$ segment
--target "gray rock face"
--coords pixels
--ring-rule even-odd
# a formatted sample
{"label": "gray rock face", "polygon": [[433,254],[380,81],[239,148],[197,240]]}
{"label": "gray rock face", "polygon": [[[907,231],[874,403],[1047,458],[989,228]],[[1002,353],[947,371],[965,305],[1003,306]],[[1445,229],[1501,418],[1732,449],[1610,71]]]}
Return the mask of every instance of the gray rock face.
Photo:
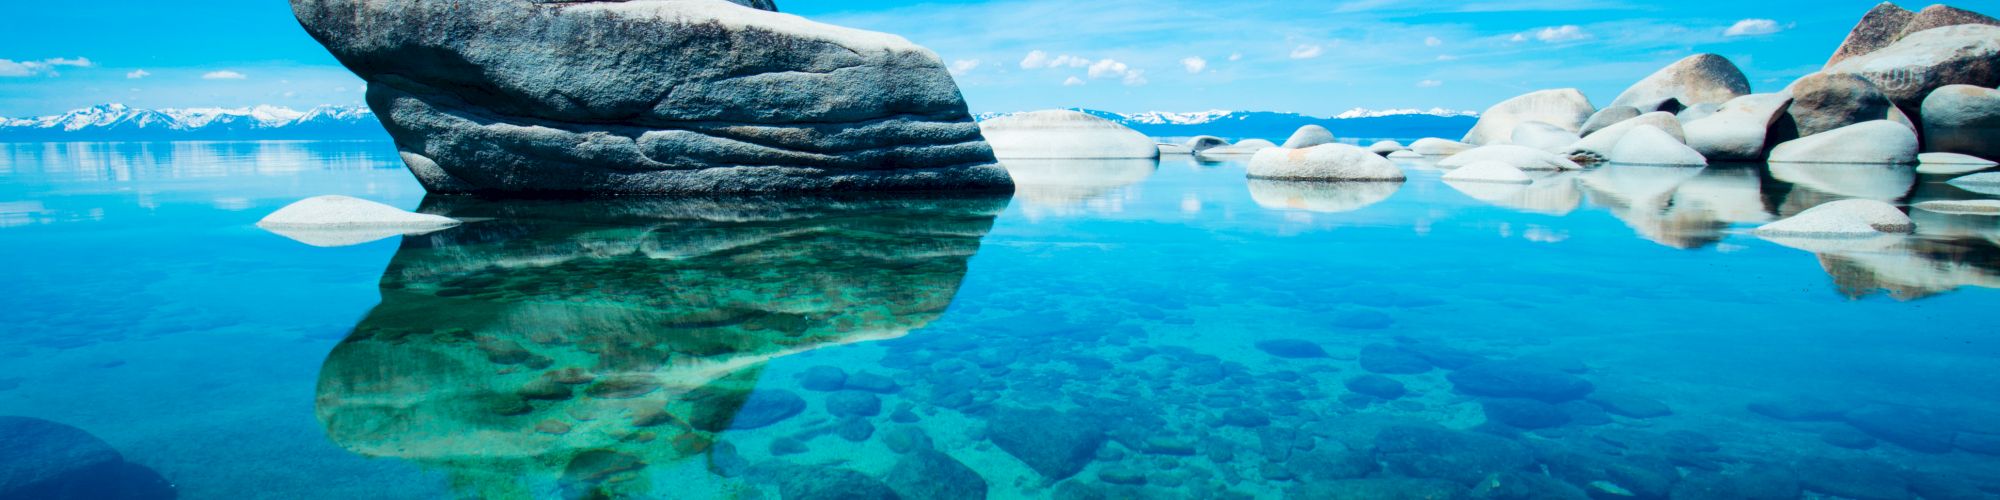
{"label": "gray rock face", "polygon": [[1856,75],[1844,74],[1814,73],[1796,81],[1786,89],[1793,97],[1793,102],[1772,126],[1770,133],[1771,142],[1776,143],[1816,134],[1867,121],[1892,119],[1897,113],[1894,103],[1873,83]]}
{"label": "gray rock face", "polygon": [[1915,14],[1890,2],[1883,2],[1870,10],[1850,32],[1841,45],[1825,66],[1830,67],[1848,58],[1873,52],[1887,46],[1901,37],[1902,31],[1910,22],[1914,18]]}
{"label": "gray rock face", "polygon": [[1763,158],[1769,130],[1790,105],[1793,97],[1783,94],[1752,94],[1734,99],[1725,104],[1713,115],[1685,123],[1683,129],[1688,145],[1710,160],[1758,160]]}
{"label": "gray rock face", "polygon": [[1942,4],[1936,4],[1925,8],[1918,12],[1903,29],[1899,34],[1898,40],[1911,34],[1936,28],[1972,24],[1995,26],[2000,26],[2000,20],[1992,17]]}
{"label": "gray rock face", "polygon": [[1992,88],[2000,84],[2000,27],[1972,24],[1932,29],[1913,33],[1878,51],[1849,58],[1825,70],[1826,73],[1855,75],[1867,79],[1906,112],[1919,110],[1923,99],[1935,89],[1949,85],[1961,84]]}
{"label": "gray rock face", "polygon": [[1692,106],[1700,104],[1720,104],[1750,92],[1750,85],[1740,70],[1726,58],[1713,54],[1698,54],[1681,60],[1649,76],[1621,93],[1609,106],[1632,106],[1643,112],[1660,111],[1677,112],[1681,109],[1662,109],[1661,103],[1671,99],[1683,106]]}
{"label": "gray rock face", "polygon": [[1878,120],[1853,125],[1816,135],[1779,144],[1771,150],[1769,161],[1775,163],[1830,163],[1912,165],[1917,163],[1918,139],[1914,131],[1905,125],[1885,120]]}
{"label": "gray rock face", "polygon": [[1938,89],[1925,98],[1922,108],[1923,137],[1928,151],[1967,154],[1984,158],[2000,158],[2000,91],[1968,85],[1950,85]]}
{"label": "gray rock face", "polygon": [[1534,121],[1556,126],[1569,131],[1579,130],[1587,119],[1595,112],[1595,108],[1578,89],[1556,89],[1538,91],[1506,100],[1484,111],[1475,125],[1461,141],[1473,145],[1503,144],[1512,138],[1514,128],[1522,123]]}
{"label": "gray rock face", "polygon": [[1579,136],[1588,136],[1605,128],[1623,121],[1638,117],[1643,114],[1638,109],[1631,106],[1615,106],[1605,108],[1592,115],[1585,123],[1579,132]]}
{"label": "gray rock face", "polygon": [[[899,37],[832,26],[716,0],[573,2],[517,0],[430,2],[415,0],[294,0],[293,11],[307,31],[368,84],[367,100],[393,137],[412,171],[431,192],[523,194],[762,192],[852,190],[1006,190],[1012,185],[968,114],[957,87],[936,55]],[[771,8],[769,0],[741,0],[744,4]]]}

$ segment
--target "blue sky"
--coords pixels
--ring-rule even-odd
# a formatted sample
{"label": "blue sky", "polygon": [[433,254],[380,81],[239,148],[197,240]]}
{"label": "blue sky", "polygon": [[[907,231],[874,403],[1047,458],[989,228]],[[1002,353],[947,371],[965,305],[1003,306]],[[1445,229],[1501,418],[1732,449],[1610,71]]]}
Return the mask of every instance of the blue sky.
{"label": "blue sky", "polygon": [[[1637,79],[1685,55],[1709,51],[1725,55],[1744,69],[1758,91],[1773,91],[1820,66],[1873,1],[1824,0],[1635,2],[1619,0],[1335,0],[1331,1],[1053,0],[970,1],[778,0],[781,10],[825,22],[900,34],[936,51],[952,66],[974,111],[1007,111],[1078,106],[1117,111],[1273,110],[1329,115],[1351,108],[1453,108],[1478,110],[1507,97],[1543,88],[1578,87],[1600,105]],[[51,114],[98,103],[117,102],[144,107],[359,104],[362,86],[299,28],[281,0],[208,0],[201,2],[101,0],[89,3],[17,2],[0,21],[0,117]]]}

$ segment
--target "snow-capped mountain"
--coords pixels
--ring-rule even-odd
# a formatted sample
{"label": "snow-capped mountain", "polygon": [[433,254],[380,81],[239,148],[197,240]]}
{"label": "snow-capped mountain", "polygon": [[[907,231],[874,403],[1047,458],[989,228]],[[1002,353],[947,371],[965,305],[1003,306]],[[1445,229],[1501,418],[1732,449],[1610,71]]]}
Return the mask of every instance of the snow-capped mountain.
{"label": "snow-capped mountain", "polygon": [[319,106],[305,111],[268,105],[245,108],[140,109],[120,104],[106,104],[49,116],[16,119],[0,118],[0,142],[111,141],[343,139],[379,139],[387,136],[370,110],[364,107]]}
{"label": "snow-capped mountain", "polygon": [[[1300,127],[1309,124],[1322,125],[1340,137],[1411,139],[1423,137],[1458,138],[1473,126],[1479,115],[1475,112],[1435,108],[1427,110],[1415,109],[1374,110],[1357,108],[1332,117],[1317,117],[1293,113],[1216,110],[1192,112],[1168,112],[1156,111],[1127,114],[1077,108],[1075,110],[1117,122],[1154,137],[1184,137],[1196,135],[1214,135],[1232,139],[1259,138],[1282,140]],[[983,120],[1009,115],[1014,113],[980,113],[974,119]]]}

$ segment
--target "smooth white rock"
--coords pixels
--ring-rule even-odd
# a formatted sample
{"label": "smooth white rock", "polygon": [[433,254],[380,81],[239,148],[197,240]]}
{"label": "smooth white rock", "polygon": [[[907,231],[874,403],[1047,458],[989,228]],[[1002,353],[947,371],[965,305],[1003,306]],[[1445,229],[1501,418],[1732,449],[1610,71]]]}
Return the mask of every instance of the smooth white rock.
{"label": "smooth white rock", "polygon": [[1579,131],[1579,136],[1588,136],[1607,127],[1623,121],[1641,116],[1643,113],[1631,106],[1614,106],[1602,109],[1592,115],[1585,123]]}
{"label": "smooth white rock", "polygon": [[285,206],[263,218],[255,225],[272,232],[311,245],[325,247],[348,246],[400,235],[427,233],[459,225],[461,221],[441,216],[409,212],[377,202],[339,195],[325,195],[305,199]]}
{"label": "smooth white rock", "polygon": [[1427,156],[1451,156],[1475,148],[1475,145],[1438,138],[1422,138],[1412,143],[1409,148],[1414,152]]}
{"label": "smooth white rock", "polygon": [[1555,153],[1518,145],[1491,145],[1477,148],[1454,155],[1437,163],[1440,168],[1459,168],[1483,161],[1496,161],[1508,164],[1525,171],[1576,170],[1583,169],[1580,165]]}
{"label": "smooth white rock", "polygon": [[1923,153],[1918,155],[1920,164],[1917,169],[1917,173],[1933,175],[1951,175],[1971,173],[1990,168],[2000,164],[1993,161],[1974,156],[1955,153]]}
{"label": "smooth white rock", "polygon": [[1233,144],[1202,150],[1199,154],[1206,156],[1251,155],[1263,150],[1278,147],[1275,143],[1262,139],[1246,139]]}
{"label": "smooth white rock", "polygon": [[1687,145],[1710,160],[1759,160],[1763,158],[1766,139],[1771,126],[1782,116],[1793,99],[1787,94],[1752,94],[1730,100],[1709,116],[1684,123],[1683,130]]}
{"label": "smooth white rock", "polygon": [[1985,200],[1946,200],[1922,202],[1915,205],[1915,207],[1923,210],[1940,213],[1963,215],[2000,215],[2000,200]]}
{"label": "smooth white rock", "polygon": [[1301,149],[1273,148],[1260,151],[1251,159],[1246,174],[1252,178],[1284,180],[1337,181],[1402,181],[1406,176],[1395,164],[1381,156],[1355,146],[1336,143]]}
{"label": "smooth white rock", "polygon": [[1514,129],[1510,144],[1524,146],[1552,152],[1560,152],[1577,141],[1581,138],[1575,131],[1567,130],[1557,126],[1535,121],[1528,121],[1517,125]]}
{"label": "smooth white rock", "polygon": [[1579,90],[1571,88],[1538,91],[1509,99],[1493,106],[1482,113],[1474,126],[1461,141],[1472,145],[1501,144],[1511,139],[1518,124],[1534,121],[1550,124],[1572,132],[1578,131],[1595,111],[1594,107]]}
{"label": "smooth white rock", "polygon": [[1162,156],[1181,156],[1194,154],[1194,152],[1186,146],[1181,144],[1168,144],[1163,143],[1155,145]]}
{"label": "smooth white rock", "polygon": [[1925,97],[1921,110],[1923,133],[1929,151],[1963,153],[1977,155],[2000,156],[2000,90],[1969,85],[1948,85],[1938,89]]}
{"label": "smooth white rock", "polygon": [[1531,184],[1535,181],[1523,171],[1515,166],[1500,161],[1479,161],[1453,170],[1443,175],[1442,180],[1449,182],[1476,182],[1514,184]]}
{"label": "smooth white rock", "polygon": [[1314,124],[1308,124],[1295,131],[1280,147],[1299,149],[1335,142],[1335,137],[1330,131],[1322,126]]}
{"label": "smooth white rock", "polygon": [[980,123],[981,132],[999,159],[1107,159],[1158,158],[1160,151],[1152,139],[1123,125],[1093,115],[1071,110],[1045,110],[1016,114],[987,120]]}
{"label": "smooth white rock", "polygon": [[1644,165],[1675,166],[1707,166],[1707,161],[1705,157],[1667,132],[1652,126],[1639,126],[1624,134],[1607,159],[1613,163]]}
{"label": "smooth white rock", "polygon": [[1625,134],[1639,126],[1652,126],[1683,140],[1685,137],[1682,126],[1673,114],[1664,112],[1650,112],[1638,117],[1618,122],[1583,138],[1561,152],[1564,156],[1581,161],[1597,162],[1606,160]]}
{"label": "smooth white rock", "polygon": [[1407,149],[1397,141],[1389,140],[1374,142],[1368,149],[1372,152],[1383,155],[1388,155],[1399,151],[1403,151]]}
{"label": "smooth white rock", "polygon": [[1783,143],[1772,148],[1768,161],[1775,163],[1830,163],[1895,164],[1904,165],[1917,163],[1918,139],[1914,131],[1908,126],[1887,120],[1876,120],[1847,126]]}
{"label": "smooth white rock", "polygon": [[1882,234],[1906,234],[1914,231],[1914,224],[1908,216],[1894,206],[1881,201],[1860,199],[1850,199],[1829,202],[1806,210],[1792,217],[1780,220],[1757,228],[1754,232],[1761,236],[1774,236],[1816,238],[1867,237]]}
{"label": "smooth white rock", "polygon": [[1387,158],[1398,159],[1419,159],[1427,157],[1423,154],[1410,150],[1399,150],[1386,155]]}

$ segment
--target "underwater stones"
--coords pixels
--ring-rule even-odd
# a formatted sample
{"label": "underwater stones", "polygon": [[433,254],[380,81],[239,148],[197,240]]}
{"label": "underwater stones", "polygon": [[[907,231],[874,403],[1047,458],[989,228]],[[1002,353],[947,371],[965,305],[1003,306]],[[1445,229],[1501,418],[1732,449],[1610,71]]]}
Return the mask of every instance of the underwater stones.
{"label": "underwater stones", "polygon": [[812,391],[827,392],[840,390],[845,384],[848,376],[845,371],[837,367],[821,365],[809,368],[800,374],[799,384],[802,388]]}
{"label": "underwater stones", "polygon": [[1927,151],[1958,153],[2000,159],[2000,90],[1969,85],[1948,85],[1939,88],[1924,98],[1921,110],[1923,137]]}
{"label": "underwater stones", "polygon": [[1286,498],[1317,499],[1417,500],[1462,500],[1468,498],[1465,487],[1450,481],[1435,479],[1392,477],[1380,477],[1308,482],[1297,484],[1287,491]]}
{"label": "underwater stones", "polygon": [[1851,426],[1876,438],[1922,453],[1946,453],[1952,450],[1956,432],[1948,423],[1929,411],[1900,406],[1872,405],[1853,410],[1843,415],[1842,420]]}
{"label": "underwater stones", "polygon": [[1451,156],[1477,147],[1476,145],[1436,138],[1422,138],[1412,143],[1409,149],[1418,154],[1426,156]]}
{"label": "underwater stones", "polygon": [[601,483],[611,479],[615,476],[644,469],[646,465],[640,458],[629,454],[606,450],[589,450],[578,454],[570,459],[563,472],[563,479],[568,482]]}
{"label": "underwater stones", "polygon": [[1400,382],[1384,376],[1372,374],[1368,374],[1348,379],[1344,384],[1347,389],[1353,392],[1367,395],[1386,400],[1392,400],[1400,398],[1408,393],[1406,387]]}
{"label": "underwater stones", "polygon": [[1803,211],[1797,215],[1758,227],[1754,232],[1761,236],[1805,238],[1843,238],[1866,237],[1884,234],[1907,234],[1913,230],[1914,224],[1906,214],[1892,205],[1875,200],[1849,199],[1826,203]]}
{"label": "underwater stones", "polygon": [[1697,54],[1678,61],[1652,74],[1625,90],[1611,102],[1610,106],[1632,106],[1644,112],[1662,111],[1657,104],[1671,98],[1686,106],[1709,103],[1720,104],[1750,92],[1749,82],[1740,70],[1726,58],[1713,54]]}
{"label": "underwater stones", "polygon": [[126,462],[120,453],[102,440],[79,428],[43,419],[15,416],[0,416],[0,466],[0,497],[11,500],[102,499],[167,500],[177,496],[174,486],[146,467]]}
{"label": "underwater stones", "polygon": [[1375,438],[1375,447],[1382,462],[1391,470],[1406,476],[1452,480],[1462,485],[1471,485],[1493,474],[1522,469],[1534,463],[1529,450],[1516,442],[1496,436],[1425,426],[1394,426],[1382,430]]}
{"label": "underwater stones", "polygon": [[786,466],[776,475],[780,496],[785,499],[808,499],[825,500],[848,499],[896,499],[901,498],[896,491],[884,482],[856,471],[829,467]]}
{"label": "underwater stones", "polygon": [[1184,145],[1190,150],[1195,153],[1200,153],[1210,149],[1229,145],[1229,141],[1215,136],[1202,135],[1194,137],[1188,140]]}
{"label": "underwater stones", "polygon": [[1472,497],[1484,500],[1587,500],[1591,498],[1582,489],[1543,474],[1517,471],[1511,471],[1496,475],[1489,480],[1481,482],[1471,493]]}
{"label": "underwater stones", "polygon": [[629,399],[639,397],[659,390],[661,386],[658,380],[647,374],[618,374],[600,378],[596,382],[585,389],[585,394],[595,398],[612,399]]}
{"label": "underwater stones", "polygon": [[833,432],[841,438],[851,442],[864,442],[874,435],[876,429],[874,425],[864,418],[847,418],[836,425]]}
{"label": "underwater stones", "polygon": [[1159,157],[1159,149],[1151,139],[1140,133],[1116,122],[1074,110],[1046,110],[1009,115],[980,122],[980,132],[991,146],[997,159],[1149,159]]}
{"label": "underwater stones", "polygon": [[1279,147],[1291,149],[1301,149],[1335,142],[1335,137],[1330,131],[1322,126],[1314,124],[1307,124],[1298,129]]}
{"label": "underwater stones", "polygon": [[881,400],[876,394],[848,389],[828,394],[825,401],[826,410],[831,414],[838,416],[863,417],[871,417],[881,414]]}
{"label": "underwater stones", "polygon": [[1388,328],[1396,323],[1394,317],[1377,309],[1367,308],[1347,308],[1334,313],[1330,321],[1331,325],[1340,328],[1364,330],[1375,330]]}
{"label": "underwater stones", "polygon": [[1089,463],[1106,438],[1103,427],[1095,420],[1078,414],[1047,409],[1003,408],[995,408],[988,418],[987,439],[1050,481],[1057,481],[1074,475]]}
{"label": "underwater stones", "polygon": [[1820,434],[1821,441],[1836,447],[1859,450],[1873,449],[1877,444],[1877,440],[1865,433],[1855,429],[1842,427],[1836,427],[1825,431]]}
{"label": "underwater stones", "polygon": [[1488,421],[1504,424],[1512,427],[1531,430],[1561,426],[1570,422],[1570,415],[1560,407],[1539,400],[1519,398],[1487,398],[1480,401],[1481,407]]}
{"label": "underwater stones", "polygon": [[1500,398],[1528,398],[1550,403],[1558,403],[1582,398],[1592,392],[1595,386],[1583,379],[1538,363],[1518,361],[1487,361],[1466,366],[1447,375],[1457,391],[1469,395]]}
{"label": "underwater stones", "polygon": [[1221,420],[1223,425],[1250,428],[1261,427],[1270,425],[1271,420],[1268,414],[1260,410],[1246,407],[1229,408],[1223,412]]}
{"label": "underwater stones", "polygon": [[1196,447],[1194,442],[1187,439],[1170,436],[1153,436],[1146,439],[1141,447],[1142,451],[1150,454],[1174,456],[1192,456],[1196,454]]}
{"label": "underwater stones", "polygon": [[359,244],[399,235],[428,233],[459,225],[461,221],[441,216],[409,212],[377,202],[339,195],[325,195],[305,199],[285,206],[261,219],[256,225],[261,228],[306,244],[321,247],[335,247]]}
{"label": "underwater stones", "polygon": [[1969,24],[1931,29],[1913,33],[1878,51],[1849,58],[1822,71],[1827,73],[1856,75],[1869,80],[1903,110],[1920,110],[1925,97],[1937,89],[1948,85],[1961,84],[1992,88],[2000,83],[2000,27],[1980,24]]}
{"label": "underwater stones", "polygon": [[903,497],[911,499],[965,500],[979,500],[987,497],[988,483],[980,474],[960,461],[945,453],[926,449],[907,454],[898,460],[885,477],[886,483]]}
{"label": "underwater stones", "polygon": [[1448,182],[1466,182],[1508,184],[1531,184],[1535,181],[1522,170],[1504,162],[1492,161],[1478,161],[1453,170],[1444,174],[1441,179]]}
{"label": "underwater stones", "polygon": [[1544,171],[1579,170],[1583,168],[1576,163],[1555,153],[1517,145],[1491,145],[1475,148],[1449,157],[1438,162],[1438,166],[1444,168],[1458,168],[1485,161],[1493,161],[1507,164],[1525,171]]}
{"label": "underwater stones", "polygon": [[711,432],[733,429],[742,430],[762,428],[790,418],[802,412],[806,406],[806,401],[795,392],[779,389],[765,389],[751,392],[741,406],[736,408],[733,414],[728,412],[726,408],[709,405],[698,406],[696,411],[689,419],[689,424],[698,429]]}
{"label": "underwater stones", "polygon": [[1916,203],[1915,208],[1930,212],[1960,215],[2000,215],[2000,200],[1940,200]]}
{"label": "underwater stones", "polygon": [[1752,412],[1782,421],[1796,422],[1839,421],[1852,407],[1848,405],[1823,400],[1808,398],[1789,398],[1777,400],[1753,402],[1745,408]]}
{"label": "underwater stones", "polygon": [[1255,343],[1256,348],[1269,354],[1280,358],[1297,359],[1324,358],[1329,357],[1328,353],[1319,345],[1309,341],[1297,339],[1273,339]]}
{"label": "underwater stones", "polygon": [[921,450],[928,450],[933,449],[933,441],[921,428],[910,426],[893,426],[882,432],[881,442],[892,451],[898,453],[909,453]]}
{"label": "underwater stones", "polygon": [[1576,132],[1596,109],[1578,89],[1552,89],[1538,91],[1508,99],[1489,108],[1481,114],[1474,126],[1460,142],[1475,145],[1504,144],[1514,137],[1517,127],[1529,122],[1539,122],[1565,131]]}
{"label": "underwater stones", "polygon": [[1110,466],[1099,470],[1098,477],[1100,481],[1111,484],[1126,485],[1142,485],[1146,483],[1145,472],[1137,468],[1121,466]]}
{"label": "underwater stones", "polygon": [[1420,342],[1400,344],[1397,348],[1414,355],[1436,367],[1453,370],[1486,360],[1482,356],[1465,350],[1434,343]]}
{"label": "underwater stones", "polygon": [[1318,145],[1303,149],[1273,148],[1257,152],[1250,162],[1247,171],[1249,177],[1255,179],[1304,181],[1401,181],[1406,177],[1395,164],[1381,156],[1351,145],[1335,143]]}
{"label": "underwater stones", "polygon": [[1737,471],[1725,472],[1702,470],[1693,470],[1672,486],[1669,498],[1673,500],[1795,500],[1799,498],[1800,487],[1797,475],[1788,469],[1770,465],[1754,465]]}
{"label": "underwater stones", "polygon": [[1735,98],[1724,104],[1712,115],[1684,123],[1683,128],[1686,144],[1708,160],[1754,161],[1763,159],[1770,129],[1789,108],[1794,97],[1786,94],[1753,94]]}
{"label": "underwater stones", "polygon": [[1595,391],[1586,400],[1610,413],[1631,418],[1653,418],[1671,415],[1673,412],[1669,406],[1655,399],[1635,394],[1617,392]]}
{"label": "underwater stones", "polygon": [[1917,163],[1918,138],[1908,126],[1885,120],[1878,120],[1851,125],[1811,136],[1785,142],[1774,147],[1769,156],[1769,162],[1908,165]]}
{"label": "underwater stones", "polygon": [[1661,129],[1651,126],[1639,126],[1627,132],[1607,156],[1609,162],[1623,164],[1675,166],[1707,166],[1707,160],[1702,154],[1683,143],[1676,137]]}
{"label": "underwater stones", "polygon": [[542,380],[565,385],[578,385],[592,383],[595,379],[595,375],[584,369],[575,367],[570,367],[557,370],[553,370],[543,373]]}
{"label": "underwater stones", "polygon": [[1614,124],[1640,116],[1644,113],[1631,106],[1611,106],[1598,111],[1587,120],[1578,132],[1580,137],[1586,137]]}
{"label": "underwater stones", "polygon": [[1433,367],[1422,358],[1393,346],[1382,344],[1373,344],[1362,347],[1357,358],[1359,365],[1366,371],[1381,374],[1418,374],[1430,371]]}
{"label": "underwater stones", "polygon": [[1912,498],[1907,482],[1899,468],[1891,464],[1872,459],[1841,459],[1817,457],[1804,457],[1793,466],[1804,490],[1858,500],[1904,500]]}
{"label": "underwater stones", "polygon": [[843,385],[845,389],[861,391],[879,394],[892,394],[900,391],[901,387],[893,378],[870,372],[855,372],[847,377]]}

